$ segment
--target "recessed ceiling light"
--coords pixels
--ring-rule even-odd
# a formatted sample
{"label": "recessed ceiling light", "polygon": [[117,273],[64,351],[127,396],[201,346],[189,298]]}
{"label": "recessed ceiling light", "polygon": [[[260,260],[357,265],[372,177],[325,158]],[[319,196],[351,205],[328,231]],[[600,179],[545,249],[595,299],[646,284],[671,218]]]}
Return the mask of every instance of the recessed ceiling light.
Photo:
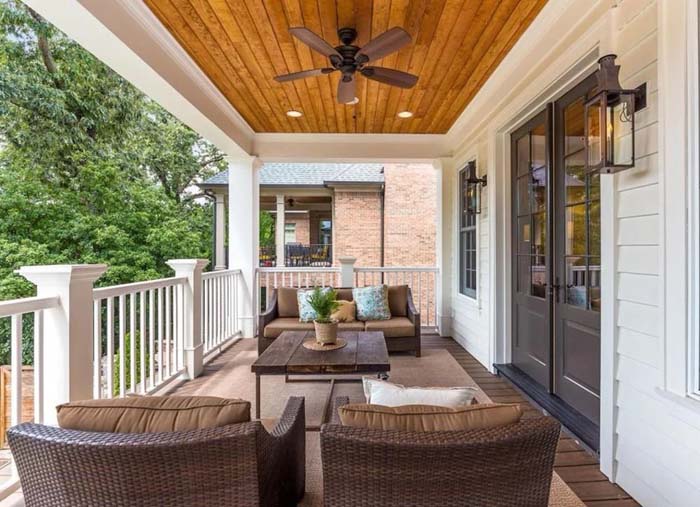
{"label": "recessed ceiling light", "polygon": [[401,118],[411,118],[413,115],[413,113],[409,111],[402,111],[398,113],[397,116]]}
{"label": "recessed ceiling light", "polygon": [[294,110],[290,110],[286,112],[287,117],[298,118],[300,117],[304,114],[300,111]]}

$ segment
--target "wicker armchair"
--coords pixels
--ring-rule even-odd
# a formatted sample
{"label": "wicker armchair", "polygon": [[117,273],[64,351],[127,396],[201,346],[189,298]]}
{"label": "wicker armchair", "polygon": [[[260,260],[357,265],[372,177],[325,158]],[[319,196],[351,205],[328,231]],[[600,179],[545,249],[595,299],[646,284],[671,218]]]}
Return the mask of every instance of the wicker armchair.
{"label": "wicker armchair", "polygon": [[272,433],[268,433],[259,421],[231,425],[217,428],[178,432],[141,434],[84,432],[28,423],[19,425],[8,431],[8,440],[16,462],[27,507],[85,506],[117,507],[155,506],[286,506],[295,506],[305,492],[305,419],[303,398],[290,398],[280,421]]}
{"label": "wicker armchair", "polygon": [[469,431],[414,433],[345,427],[339,424],[336,408],[349,402],[347,398],[335,398],[331,422],[321,428],[321,443],[325,507],[388,507],[392,506],[435,507],[459,506],[464,507],[526,507],[547,506],[555,454],[560,428],[556,421],[547,417],[523,420],[514,426]]}

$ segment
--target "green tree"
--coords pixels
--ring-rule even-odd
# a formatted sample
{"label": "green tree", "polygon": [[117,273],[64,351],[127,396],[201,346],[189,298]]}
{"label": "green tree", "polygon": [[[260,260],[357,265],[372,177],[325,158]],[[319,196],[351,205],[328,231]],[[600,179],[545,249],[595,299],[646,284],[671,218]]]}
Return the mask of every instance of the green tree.
{"label": "green tree", "polygon": [[[0,0],[0,300],[33,295],[34,287],[13,272],[22,265],[65,263],[104,263],[110,266],[97,285],[111,285],[172,275],[165,261],[171,258],[211,258],[212,203],[195,190],[194,184],[224,168],[223,154],[29,8],[15,0]],[[0,322],[0,362],[7,362],[8,322]]]}

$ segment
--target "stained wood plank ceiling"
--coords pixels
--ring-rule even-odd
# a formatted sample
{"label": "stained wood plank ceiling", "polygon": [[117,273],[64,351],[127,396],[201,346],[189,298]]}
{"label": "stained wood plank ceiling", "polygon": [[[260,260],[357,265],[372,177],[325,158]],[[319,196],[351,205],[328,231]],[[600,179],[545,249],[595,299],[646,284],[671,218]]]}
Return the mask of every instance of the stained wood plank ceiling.
{"label": "stained wood plank ceiling", "polygon": [[[256,132],[310,133],[445,133],[544,6],[546,0],[144,0],[148,6]],[[418,75],[419,79],[414,89],[404,90],[357,77],[359,104],[339,105],[335,97],[339,73],[279,84],[272,79],[276,75],[327,66],[327,59],[291,37],[287,28],[304,25],[334,45],[340,44],[336,32],[339,27],[354,27],[358,32],[357,46],[361,46],[391,27],[400,26],[412,35],[412,44],[372,64],[406,71]],[[411,111],[414,117],[407,119],[396,117],[399,111]],[[291,118],[285,114],[289,110],[302,111],[303,117]]]}

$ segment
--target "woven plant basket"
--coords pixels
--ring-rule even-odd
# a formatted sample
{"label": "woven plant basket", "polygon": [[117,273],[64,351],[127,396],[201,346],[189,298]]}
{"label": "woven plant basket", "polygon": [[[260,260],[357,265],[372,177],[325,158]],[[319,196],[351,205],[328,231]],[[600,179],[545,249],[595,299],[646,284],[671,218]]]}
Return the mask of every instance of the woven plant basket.
{"label": "woven plant basket", "polygon": [[314,321],[316,340],[318,343],[327,344],[334,344],[337,339],[338,322],[334,321],[330,323],[322,323]]}

